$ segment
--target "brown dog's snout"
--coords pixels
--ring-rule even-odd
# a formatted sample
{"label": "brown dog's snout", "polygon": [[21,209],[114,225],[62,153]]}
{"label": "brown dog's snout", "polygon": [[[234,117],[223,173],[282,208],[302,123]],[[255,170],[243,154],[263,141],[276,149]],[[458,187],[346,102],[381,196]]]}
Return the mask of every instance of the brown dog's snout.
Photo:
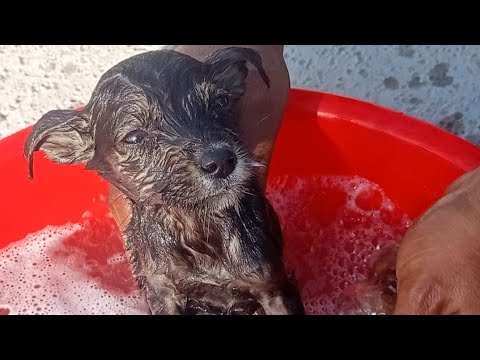
{"label": "brown dog's snout", "polygon": [[235,153],[231,150],[227,148],[219,148],[217,149],[210,150],[204,153],[200,161],[200,165],[203,171],[211,175],[216,178],[227,178],[235,169],[237,162],[237,157]]}

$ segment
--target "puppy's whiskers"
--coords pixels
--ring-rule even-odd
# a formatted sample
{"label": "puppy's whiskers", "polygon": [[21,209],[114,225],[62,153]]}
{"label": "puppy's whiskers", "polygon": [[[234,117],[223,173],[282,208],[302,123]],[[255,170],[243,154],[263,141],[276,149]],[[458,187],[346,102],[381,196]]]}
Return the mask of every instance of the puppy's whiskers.
{"label": "puppy's whiskers", "polygon": [[267,115],[258,121],[256,125],[260,125],[262,122],[271,117],[273,113],[271,113]]}
{"label": "puppy's whiskers", "polygon": [[133,213],[133,208],[125,217],[120,223],[118,226],[121,230],[123,226],[128,219],[132,217]]}
{"label": "puppy's whiskers", "polygon": [[268,166],[264,164],[256,161],[251,161],[248,163],[250,166],[257,167],[266,167]]}

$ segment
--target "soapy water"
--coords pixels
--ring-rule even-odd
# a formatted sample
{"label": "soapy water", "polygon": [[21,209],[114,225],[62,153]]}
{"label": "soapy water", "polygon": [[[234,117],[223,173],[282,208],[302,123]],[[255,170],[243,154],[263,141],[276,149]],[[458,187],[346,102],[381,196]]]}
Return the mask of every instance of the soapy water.
{"label": "soapy water", "polygon": [[[281,176],[270,179],[267,195],[278,214],[282,228],[285,246],[285,265],[296,281],[307,314],[387,314],[392,313],[396,295],[395,262],[398,244],[412,221],[390,200],[379,186],[361,177],[332,176],[315,176],[305,177]],[[390,264],[382,265],[387,259]],[[381,267],[380,274],[375,272]]]}
{"label": "soapy water", "polygon": [[[307,314],[370,314],[391,312],[388,301],[383,301],[389,290],[393,292],[394,281],[383,281],[382,286],[370,282],[373,266],[371,261],[379,251],[387,251],[401,239],[410,221],[385,194],[381,188],[368,180],[357,177],[325,176],[298,177],[283,176],[271,179],[267,193],[280,218],[285,244],[285,261],[287,269],[295,276]],[[143,294],[136,286],[124,249],[120,233],[111,214],[105,211],[96,214],[87,211],[79,223],[56,227],[50,226],[0,250],[0,315],[25,314],[150,314]],[[103,195],[99,201],[102,208],[108,208]]]}
{"label": "soapy water", "polygon": [[126,257],[118,228],[110,214],[101,217],[97,217],[87,212],[79,224],[66,224],[60,227],[47,226],[46,228],[0,250],[0,315],[17,314],[51,314],[56,315],[109,314],[149,314],[148,306],[136,285]]}

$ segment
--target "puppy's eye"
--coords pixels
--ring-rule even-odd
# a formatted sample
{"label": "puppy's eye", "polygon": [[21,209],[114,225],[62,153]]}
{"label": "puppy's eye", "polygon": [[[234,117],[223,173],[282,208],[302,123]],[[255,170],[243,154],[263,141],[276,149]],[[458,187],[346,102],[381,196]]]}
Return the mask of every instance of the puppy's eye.
{"label": "puppy's eye", "polygon": [[224,107],[228,105],[229,101],[229,100],[228,96],[224,95],[220,95],[216,100],[215,103],[217,107]]}
{"label": "puppy's eye", "polygon": [[127,134],[123,140],[125,143],[132,144],[138,144],[142,142],[147,135],[147,133],[141,130],[134,130]]}

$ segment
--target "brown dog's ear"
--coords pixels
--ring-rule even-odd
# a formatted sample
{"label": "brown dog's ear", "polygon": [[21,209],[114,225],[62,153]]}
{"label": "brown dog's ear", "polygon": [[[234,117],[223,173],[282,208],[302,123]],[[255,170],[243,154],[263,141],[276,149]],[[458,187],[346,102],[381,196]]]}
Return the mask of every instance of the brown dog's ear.
{"label": "brown dog's ear", "polygon": [[93,139],[89,127],[89,123],[86,117],[80,112],[73,110],[53,110],[43,115],[34,126],[26,141],[24,148],[24,153],[28,160],[28,173],[30,178],[33,178],[33,153],[38,150],[43,150],[51,161],[59,163],[84,163],[91,159],[93,155]]}
{"label": "brown dog's ear", "polygon": [[245,82],[248,74],[248,69],[246,63],[248,62],[255,66],[258,70],[260,75],[269,89],[270,85],[270,81],[262,65],[261,55],[255,50],[248,48],[232,47],[230,48],[224,48],[210,54],[204,61],[205,64],[211,65],[210,72],[211,79],[222,87],[230,91],[239,95],[243,94]]}

